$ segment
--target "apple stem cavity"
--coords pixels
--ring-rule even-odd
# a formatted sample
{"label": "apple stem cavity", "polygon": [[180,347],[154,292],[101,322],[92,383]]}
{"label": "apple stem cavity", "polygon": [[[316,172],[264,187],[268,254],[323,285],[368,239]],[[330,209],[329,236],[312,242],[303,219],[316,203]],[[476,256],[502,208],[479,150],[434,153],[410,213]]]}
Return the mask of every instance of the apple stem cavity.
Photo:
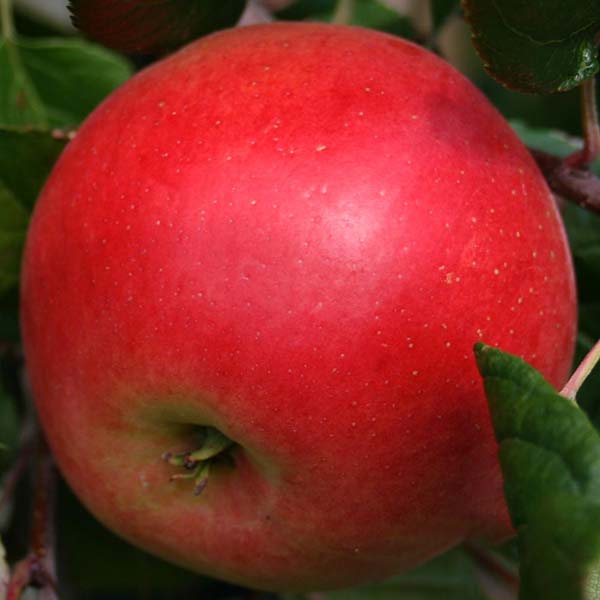
{"label": "apple stem cavity", "polygon": [[170,477],[170,481],[189,479],[194,481],[194,495],[199,496],[207,485],[211,466],[214,461],[224,456],[234,444],[232,440],[213,427],[202,427],[200,446],[195,450],[178,453],[167,452],[161,457],[172,466],[183,468],[187,472],[176,473]]}
{"label": "apple stem cavity", "polygon": [[598,340],[579,365],[569,380],[561,391],[561,395],[575,402],[577,393],[600,359],[600,340]]}

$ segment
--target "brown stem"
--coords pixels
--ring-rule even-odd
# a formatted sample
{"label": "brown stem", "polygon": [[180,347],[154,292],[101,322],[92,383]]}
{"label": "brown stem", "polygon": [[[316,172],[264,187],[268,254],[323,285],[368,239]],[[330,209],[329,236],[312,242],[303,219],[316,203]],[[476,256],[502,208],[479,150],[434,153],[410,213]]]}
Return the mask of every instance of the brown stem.
{"label": "brown stem", "polygon": [[596,83],[595,78],[589,78],[581,84],[581,106],[584,147],[563,159],[539,150],[531,150],[551,189],[560,196],[593,212],[600,213],[600,178],[590,171],[589,167],[600,155],[600,127],[597,104]]}
{"label": "brown stem", "polygon": [[598,117],[596,90],[596,83],[595,76],[584,81],[581,86],[581,103],[582,125],[584,140],[584,146],[581,150],[574,153],[565,159],[564,164],[570,167],[581,168],[587,168],[600,154],[600,127]]}
{"label": "brown stem", "polygon": [[55,501],[55,492],[56,476],[52,457],[41,432],[38,432],[35,457],[34,499],[32,513],[32,520],[30,546],[29,554],[15,565],[8,586],[6,600],[19,600],[23,592],[30,587],[42,588],[46,600],[57,600],[57,586],[55,572],[54,549],[54,532],[53,521]]}
{"label": "brown stem", "polygon": [[21,438],[17,458],[5,476],[2,487],[0,490],[0,512],[4,509],[12,498],[16,487],[31,463],[35,453],[37,433],[37,426],[33,418],[26,420],[21,432]]}
{"label": "brown stem", "polygon": [[538,150],[530,149],[532,154],[551,188],[556,194],[593,212],[600,214],[600,178],[583,166],[573,166],[568,163],[572,157],[565,160],[557,156]]}

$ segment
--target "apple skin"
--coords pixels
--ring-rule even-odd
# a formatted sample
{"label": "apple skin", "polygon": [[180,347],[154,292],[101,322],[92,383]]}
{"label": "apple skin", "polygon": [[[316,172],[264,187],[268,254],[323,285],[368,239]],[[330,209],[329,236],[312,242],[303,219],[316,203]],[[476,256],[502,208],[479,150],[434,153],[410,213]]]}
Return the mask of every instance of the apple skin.
{"label": "apple skin", "polygon": [[[576,305],[571,259],[556,206],[534,162],[500,115],[469,82],[439,58],[401,39],[363,29],[316,24],[270,24],[226,31],[204,38],[135,76],[91,115],[59,160],[37,204],[24,259],[22,319],[26,358],[41,421],[61,470],[79,497],[103,523],[136,545],[199,572],[264,589],[301,590],[343,587],[382,578],[414,566],[467,539],[503,540],[513,534],[503,496],[497,449],[471,347],[478,339],[524,357],[558,387],[566,380],[574,346]],[[193,447],[194,425],[213,425],[237,443],[231,466],[215,469],[202,496],[194,497],[189,481],[168,482],[175,469],[161,459],[162,452]]]}

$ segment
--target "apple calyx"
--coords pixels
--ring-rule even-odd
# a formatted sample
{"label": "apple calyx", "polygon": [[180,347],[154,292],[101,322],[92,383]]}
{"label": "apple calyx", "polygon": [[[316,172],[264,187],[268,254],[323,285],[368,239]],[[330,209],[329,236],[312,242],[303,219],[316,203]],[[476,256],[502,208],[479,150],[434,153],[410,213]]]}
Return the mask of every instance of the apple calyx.
{"label": "apple calyx", "polygon": [[201,429],[201,444],[196,450],[178,453],[167,452],[162,455],[163,459],[171,465],[183,468],[187,472],[177,473],[170,477],[170,481],[185,479],[190,479],[194,481],[194,496],[200,495],[207,485],[210,472],[211,463],[222,456],[234,445],[233,441],[216,429],[208,426]]}

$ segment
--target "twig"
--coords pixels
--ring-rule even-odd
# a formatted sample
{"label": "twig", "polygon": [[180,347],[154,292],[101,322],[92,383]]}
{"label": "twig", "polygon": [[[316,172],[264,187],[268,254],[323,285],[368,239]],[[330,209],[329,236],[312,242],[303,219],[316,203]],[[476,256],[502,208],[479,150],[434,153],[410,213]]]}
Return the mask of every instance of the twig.
{"label": "twig", "polygon": [[554,155],[530,148],[531,152],[552,190],[563,198],[591,211],[600,214],[600,179],[586,167],[568,165],[566,160]]}
{"label": "twig", "polygon": [[27,419],[21,430],[21,438],[17,458],[5,476],[2,487],[0,490],[0,513],[4,510],[13,496],[16,487],[28,468],[32,461],[36,447],[37,427],[34,417]]}
{"label": "twig", "polygon": [[38,430],[35,456],[36,464],[34,483],[34,499],[32,515],[31,537],[29,554],[15,565],[8,586],[6,600],[19,600],[23,592],[30,587],[42,588],[46,600],[57,600],[57,582],[55,572],[54,547],[54,530],[53,523],[55,500],[56,476],[52,457],[41,432]]}
{"label": "twig", "polygon": [[600,156],[600,126],[598,114],[595,78],[589,78],[581,84],[581,110],[584,145],[582,149],[575,152],[563,159],[557,156],[538,150],[531,151],[552,190],[560,196],[593,212],[600,213],[600,178],[590,171],[590,164]]}

